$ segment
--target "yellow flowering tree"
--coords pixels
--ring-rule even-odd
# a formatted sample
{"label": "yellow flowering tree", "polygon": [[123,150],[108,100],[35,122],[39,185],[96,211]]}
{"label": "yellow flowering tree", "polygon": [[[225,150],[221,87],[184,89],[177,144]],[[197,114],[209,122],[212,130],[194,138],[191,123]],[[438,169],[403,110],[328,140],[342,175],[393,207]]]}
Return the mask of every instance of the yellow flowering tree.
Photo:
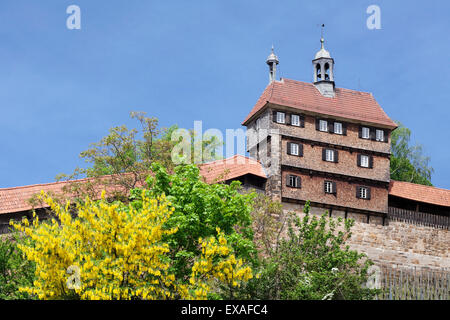
{"label": "yellow flowering tree", "polygon": [[167,227],[166,223],[170,218],[174,210],[164,195],[153,198],[147,197],[142,191],[142,204],[137,208],[131,204],[125,205],[120,202],[107,203],[103,192],[101,201],[92,201],[87,198],[85,202],[77,205],[74,211],[69,202],[63,207],[43,192],[40,196],[51,208],[55,215],[50,221],[40,222],[36,215],[31,225],[26,219],[19,223],[11,222],[15,228],[30,237],[31,241],[19,246],[28,259],[36,264],[35,280],[32,286],[24,287],[20,289],[40,299],[156,299],[205,299],[211,290],[210,284],[215,281],[228,282],[236,286],[252,277],[252,269],[245,267],[243,260],[236,260],[222,233],[218,232],[218,240],[213,236],[206,242],[201,241],[202,253],[194,262],[190,284],[184,284],[175,277],[174,263],[169,256],[170,247],[164,240],[177,232],[177,227]]}

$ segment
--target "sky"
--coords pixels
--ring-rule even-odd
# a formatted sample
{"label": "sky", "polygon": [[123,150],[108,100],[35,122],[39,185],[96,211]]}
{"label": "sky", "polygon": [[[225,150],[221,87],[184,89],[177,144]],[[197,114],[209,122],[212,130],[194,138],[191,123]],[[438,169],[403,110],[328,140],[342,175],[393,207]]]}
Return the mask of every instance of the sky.
{"label": "sky", "polygon": [[[450,99],[450,38],[449,1],[335,1],[195,0],[191,1],[107,0],[46,0],[1,0],[0,9],[0,188],[52,182],[58,173],[71,173],[78,166],[86,166],[78,154],[107,134],[109,128],[124,124],[131,128],[139,125],[129,117],[130,111],[143,111],[159,119],[161,127],[176,124],[183,128],[193,128],[195,119],[203,121],[203,128],[238,129],[268,83],[268,68],[265,61],[273,44],[280,60],[278,76],[308,82],[312,81],[312,59],[320,47],[320,24],[325,23],[325,44],[335,61],[335,79],[337,87],[371,92],[388,115],[412,130],[412,143],[421,143],[433,169],[432,182],[437,187],[450,189],[450,151],[449,147]],[[66,22],[70,15],[65,10],[71,5],[78,5],[81,11],[81,29],[68,29]],[[381,29],[369,29],[366,22],[370,15],[366,12],[369,5],[379,5]]]}

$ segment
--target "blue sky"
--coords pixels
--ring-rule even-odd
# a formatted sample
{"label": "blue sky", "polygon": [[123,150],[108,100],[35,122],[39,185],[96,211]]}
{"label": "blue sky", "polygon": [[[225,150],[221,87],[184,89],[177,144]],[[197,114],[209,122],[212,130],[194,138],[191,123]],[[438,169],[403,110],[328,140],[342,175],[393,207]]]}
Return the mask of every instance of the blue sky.
{"label": "blue sky", "polygon": [[[176,125],[192,129],[194,120],[203,120],[203,128],[238,128],[267,84],[268,74],[265,60],[273,43],[280,59],[279,76],[304,81],[312,81],[311,59],[320,46],[320,23],[326,23],[326,46],[336,61],[336,86],[371,92],[390,117],[403,123],[413,131],[413,142],[421,143],[435,170],[431,180],[436,187],[450,188],[449,120],[450,116],[449,20],[450,2],[446,1],[300,1],[215,1],[73,0],[69,1],[1,0],[0,8],[0,188],[48,182],[52,182],[58,173],[71,173],[75,167],[83,164],[78,155],[92,143],[101,139],[112,126],[124,124],[134,128],[137,124],[129,118],[129,111],[142,111],[159,118],[162,126]],[[81,8],[81,30],[67,30],[66,25],[66,8],[73,3]],[[381,30],[368,30],[366,8],[373,3],[381,8]]]}

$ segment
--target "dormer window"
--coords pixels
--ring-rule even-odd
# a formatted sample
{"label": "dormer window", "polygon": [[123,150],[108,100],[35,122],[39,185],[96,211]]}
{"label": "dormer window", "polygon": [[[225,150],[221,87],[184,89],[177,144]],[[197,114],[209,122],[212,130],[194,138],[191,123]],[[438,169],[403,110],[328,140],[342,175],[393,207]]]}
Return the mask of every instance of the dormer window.
{"label": "dormer window", "polygon": [[277,112],[276,115],[276,122],[282,124],[286,123],[285,122],[285,113],[281,112]]}
{"label": "dormer window", "polygon": [[320,120],[319,123],[319,130],[324,132],[328,132],[328,124],[326,120]]}
{"label": "dormer window", "polygon": [[366,139],[370,139],[370,128],[366,127],[362,127],[361,132],[361,138]]}

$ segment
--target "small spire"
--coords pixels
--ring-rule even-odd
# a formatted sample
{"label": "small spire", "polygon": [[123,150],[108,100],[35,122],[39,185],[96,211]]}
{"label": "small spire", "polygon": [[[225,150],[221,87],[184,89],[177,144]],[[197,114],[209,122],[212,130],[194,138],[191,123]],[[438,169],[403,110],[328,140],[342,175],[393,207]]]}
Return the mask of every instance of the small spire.
{"label": "small spire", "polygon": [[278,57],[276,56],[274,52],[274,47],[272,43],[271,53],[268,57],[266,61],[266,62],[269,67],[269,81],[270,83],[276,80],[276,67],[279,63]]}

